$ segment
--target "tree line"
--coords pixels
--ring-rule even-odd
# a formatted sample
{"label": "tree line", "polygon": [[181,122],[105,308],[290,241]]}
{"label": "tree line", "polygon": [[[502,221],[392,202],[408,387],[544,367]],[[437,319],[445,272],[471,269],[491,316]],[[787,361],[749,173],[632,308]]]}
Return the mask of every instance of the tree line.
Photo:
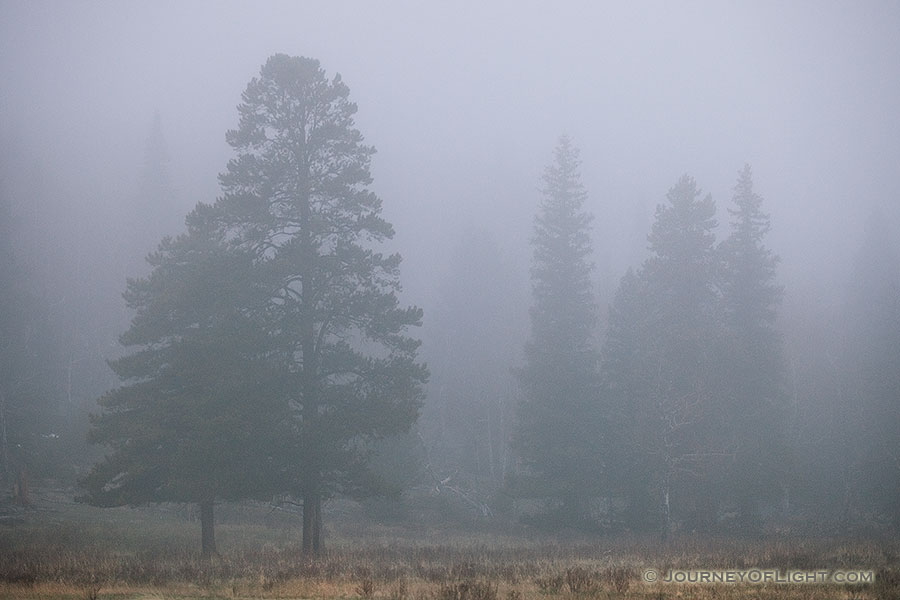
{"label": "tree line", "polygon": [[545,175],[544,201],[536,221],[534,239],[532,332],[521,377],[525,393],[517,445],[527,467],[524,477],[554,497],[558,521],[575,525],[595,524],[598,510],[630,528],[658,527],[665,536],[676,519],[707,528],[728,505],[745,526],[758,521],[763,504],[778,498],[787,484],[786,427],[789,409],[781,341],[774,324],[782,289],[775,281],[777,257],[762,243],[770,222],[754,189],[749,165],[740,170],[733,200],[731,231],[725,240],[715,243],[716,207],[710,195],[703,195],[693,177],[683,175],[668,192],[648,236],[650,256],[639,269],[627,271],[611,304],[604,345],[596,348],[597,309],[591,285],[590,215],[583,210],[586,193],[580,181],[578,152],[564,136]]}
{"label": "tree line", "polygon": [[524,395],[515,443],[525,468],[514,477],[523,489],[549,499],[544,518],[558,525],[657,530],[665,537],[676,525],[700,531],[760,532],[766,518],[784,521],[792,513],[792,497],[814,505],[815,522],[845,532],[854,527],[900,527],[900,464],[897,459],[900,442],[900,269],[891,229],[877,213],[871,220],[836,331],[841,340],[837,356],[829,361],[828,390],[811,411],[796,402],[800,385],[785,354],[777,316],[784,290],[777,280],[778,256],[764,244],[771,222],[755,189],[749,164],[739,171],[729,211],[729,233],[717,243],[716,207],[710,195],[704,195],[693,178],[685,174],[669,189],[648,235],[649,258],[623,276],[611,304],[602,345],[598,347],[596,305],[590,289],[590,214],[585,212],[577,149],[563,136],[545,174],[542,207],[536,219],[533,244],[531,335],[520,374]]}
{"label": "tree line", "polygon": [[[843,521],[888,519],[899,525],[900,299],[892,234],[883,221],[873,220],[844,312],[846,340],[826,398],[830,419],[805,414],[778,324],[778,258],[764,243],[770,224],[748,165],[738,173],[725,238],[717,241],[716,205],[687,174],[666,193],[647,238],[649,258],[623,276],[604,320],[593,280],[592,215],[586,211],[578,149],[563,135],[544,177],[532,241],[530,330],[522,362],[512,372],[501,367],[515,306],[490,290],[511,280],[490,239],[471,237],[465,255],[479,267],[458,269],[450,286],[469,289],[462,306],[446,312],[440,353],[431,354],[432,385],[412,329],[422,324],[423,310],[400,304],[399,255],[379,251],[394,233],[371,186],[370,161],[374,152],[354,125],[355,105],[339,75],[328,79],[317,60],[275,54],[241,95],[238,126],[225,136],[235,155],[220,176],[221,197],[198,205],[185,219],[186,231],[163,240],[148,258],[150,274],[128,280],[125,301],[134,318],[119,340],[126,352],[109,363],[120,384],[102,395],[88,435],[106,454],[80,480],[83,501],[104,507],[169,501],[195,503],[200,509],[203,552],[215,553],[214,503],[287,494],[303,503],[303,549],[315,553],[323,548],[322,503],[335,495],[372,493],[386,486],[375,462],[412,453],[417,469],[449,468],[494,507],[504,498],[540,499],[543,509],[531,519],[545,526],[595,530],[655,530],[666,536],[677,526],[758,531],[772,514],[787,515],[796,499],[826,493]],[[61,378],[41,376],[48,366],[64,364],[41,332],[41,304],[27,287],[5,230],[0,245],[3,338],[0,401],[4,481],[24,485],[24,467],[47,455],[45,442]],[[427,447],[383,443],[413,427],[423,431]],[[142,185],[164,196],[172,194],[165,177],[152,175]],[[158,162],[161,154],[157,120],[150,149]]]}

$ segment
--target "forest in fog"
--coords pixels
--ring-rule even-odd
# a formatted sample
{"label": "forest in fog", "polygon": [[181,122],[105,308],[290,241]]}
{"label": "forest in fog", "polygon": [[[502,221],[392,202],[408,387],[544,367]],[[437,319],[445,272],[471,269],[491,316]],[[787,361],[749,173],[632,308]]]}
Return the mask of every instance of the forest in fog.
{"label": "forest in fog", "polygon": [[182,503],[199,507],[204,554],[214,552],[217,507],[250,502],[299,508],[304,552],[323,548],[332,501],[359,501],[371,520],[403,523],[425,515],[480,528],[508,522],[555,533],[690,532],[754,535],[774,531],[861,533],[900,528],[900,51],[896,2],[711,3],[471,3],[464,11],[433,3],[68,3],[7,1],[0,10],[0,515],[14,514],[50,488],[86,505],[105,507]]}

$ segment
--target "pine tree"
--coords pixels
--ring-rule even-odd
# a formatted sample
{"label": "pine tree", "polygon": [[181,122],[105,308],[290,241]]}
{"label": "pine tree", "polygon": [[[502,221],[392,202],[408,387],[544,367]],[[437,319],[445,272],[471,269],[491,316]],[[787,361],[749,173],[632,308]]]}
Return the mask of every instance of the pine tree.
{"label": "pine tree", "polygon": [[165,239],[148,259],[153,269],[147,278],[129,280],[125,299],[135,315],[130,327],[119,339],[132,352],[109,363],[124,384],[99,399],[103,412],[92,419],[91,441],[107,446],[111,453],[80,482],[87,492],[80,500],[101,506],[134,505],[157,502],[191,502],[200,506],[203,554],[215,553],[213,507],[215,501],[265,496],[260,476],[273,451],[265,447],[286,417],[268,396],[257,393],[261,383],[275,381],[267,355],[269,339],[257,320],[263,299],[249,275],[252,256],[226,243],[208,205],[201,205],[187,218],[188,233]]}
{"label": "pine tree", "polygon": [[592,291],[590,223],[593,217],[583,209],[587,195],[580,180],[578,151],[564,135],[556,146],[554,163],[545,170],[542,202],[536,220],[532,245],[534,250],[531,274],[534,303],[531,312],[531,336],[525,350],[526,362],[519,375],[525,396],[519,411],[517,446],[519,455],[546,497],[556,500],[560,518],[570,523],[584,523],[589,517],[591,499],[600,492],[602,484],[602,439],[597,380],[598,357],[594,345],[596,307]]}
{"label": "pine tree", "polygon": [[754,191],[750,165],[740,171],[733,198],[735,208],[730,208],[732,232],[719,246],[722,270],[720,280],[728,340],[724,360],[727,385],[728,421],[734,458],[724,483],[737,503],[743,527],[754,527],[758,522],[759,502],[776,497],[786,483],[787,450],[784,425],[787,421],[784,362],[780,337],[775,327],[776,310],[783,290],[775,281],[778,258],[762,243],[770,227],[769,216],[762,211],[762,198]]}
{"label": "pine tree", "polygon": [[373,148],[365,144],[352,119],[357,109],[339,75],[329,81],[316,59],[273,55],[243,93],[238,127],[225,136],[236,154],[220,178],[223,195],[216,204],[220,220],[236,244],[254,255],[254,278],[269,291],[269,303],[264,326],[274,344],[272,352],[279,356],[286,387],[274,390],[292,411],[291,434],[284,442],[279,485],[303,501],[303,550],[317,552],[322,548],[321,507],[324,498],[356,487],[374,438],[407,430],[417,417],[427,371],[417,360],[418,341],[406,335],[407,329],[420,324],[423,312],[415,307],[401,307],[398,300],[400,256],[378,253],[377,245],[393,236],[393,228],[381,215],[381,200],[368,189]]}

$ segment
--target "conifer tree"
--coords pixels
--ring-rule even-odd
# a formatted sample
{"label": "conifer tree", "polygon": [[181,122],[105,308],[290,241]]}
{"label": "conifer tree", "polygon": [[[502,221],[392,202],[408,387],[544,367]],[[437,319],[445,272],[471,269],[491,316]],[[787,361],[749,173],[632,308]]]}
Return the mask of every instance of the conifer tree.
{"label": "conifer tree", "polygon": [[213,506],[216,501],[266,496],[261,475],[272,454],[270,445],[286,415],[270,395],[259,393],[260,384],[277,385],[268,357],[268,337],[258,321],[262,299],[249,274],[253,256],[225,242],[208,206],[200,204],[187,219],[188,231],[176,238],[166,238],[148,259],[153,271],[145,278],[129,280],[125,298],[135,315],[130,327],[119,339],[132,352],[109,363],[123,384],[98,400],[103,413],[92,417],[91,441],[105,446],[111,451],[81,482],[87,492],[80,500],[103,507],[163,502],[197,503],[200,507],[203,554],[215,553]]}
{"label": "conifer tree", "polygon": [[785,425],[787,421],[784,363],[780,336],[775,327],[776,312],[783,290],[775,281],[778,258],[762,243],[770,227],[769,216],[761,210],[762,199],[754,190],[750,166],[746,164],[739,174],[733,197],[734,208],[730,208],[732,232],[719,246],[722,270],[720,281],[727,339],[723,362],[727,392],[724,396],[734,457],[723,483],[738,506],[741,524],[747,529],[758,525],[760,502],[776,498],[786,483],[788,459]]}
{"label": "conifer tree", "polygon": [[543,179],[542,200],[535,222],[531,276],[534,303],[531,312],[531,335],[525,350],[526,362],[519,375],[525,397],[520,407],[517,440],[518,453],[544,496],[555,501],[559,517],[569,523],[584,523],[590,516],[590,500],[600,492],[602,485],[602,434],[597,379],[598,357],[595,347],[596,309],[591,280],[591,252],[590,225],[592,217],[584,208],[586,193],[581,182],[579,154],[567,136],[562,136],[555,150],[555,161],[546,169]]}
{"label": "conifer tree", "polygon": [[253,255],[253,277],[269,294],[264,327],[273,343],[272,353],[278,358],[285,387],[260,392],[278,394],[290,411],[290,435],[283,441],[278,485],[303,501],[303,550],[317,552],[322,549],[321,507],[323,499],[358,486],[373,439],[407,430],[417,417],[427,372],[417,360],[418,341],[406,335],[409,328],[421,324],[422,310],[398,303],[400,255],[379,253],[378,245],[394,236],[393,227],[381,216],[382,202],[370,189],[373,148],[365,144],[353,121],[357,108],[339,74],[328,80],[317,60],[280,54],[271,56],[243,93],[238,126],[225,137],[236,154],[220,177],[223,195],[216,203],[219,219],[233,243]]}
{"label": "conifer tree", "polygon": [[693,178],[685,174],[667,193],[667,202],[657,207],[656,218],[648,238],[651,255],[638,272],[624,277],[612,308],[603,362],[604,382],[607,392],[606,409],[618,442],[611,456],[614,471],[625,476],[620,483],[629,502],[629,518],[632,526],[656,524],[667,536],[673,513],[702,515],[707,511],[695,509],[710,499],[709,488],[701,486],[711,461],[723,454],[722,442],[713,435],[724,418],[717,402],[716,345],[720,337],[719,303],[715,285],[715,206],[710,195],[703,197]]}

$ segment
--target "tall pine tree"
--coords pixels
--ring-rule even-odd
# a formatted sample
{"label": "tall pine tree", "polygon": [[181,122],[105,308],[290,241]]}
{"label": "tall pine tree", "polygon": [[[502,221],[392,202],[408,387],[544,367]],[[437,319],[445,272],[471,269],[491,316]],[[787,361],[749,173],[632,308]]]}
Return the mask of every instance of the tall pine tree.
{"label": "tall pine tree", "polygon": [[590,500],[600,493],[604,470],[602,460],[602,431],[598,398],[598,355],[595,348],[596,309],[591,280],[592,271],[590,229],[592,216],[583,209],[587,195],[581,182],[579,154],[567,136],[562,136],[555,150],[555,161],[544,172],[542,198],[532,240],[533,258],[531,274],[534,304],[531,310],[531,335],[525,350],[525,364],[519,373],[524,395],[519,411],[516,444],[519,455],[536,483],[540,494],[552,500],[560,520],[568,524],[583,524],[590,518]]}
{"label": "tall pine tree", "polygon": [[788,457],[785,426],[787,422],[784,360],[780,336],[775,327],[776,312],[783,290],[775,281],[778,258],[762,242],[770,227],[769,216],[761,210],[762,199],[754,190],[750,165],[746,165],[740,172],[733,196],[734,208],[730,208],[732,232],[718,247],[722,268],[720,280],[727,338],[723,361],[727,391],[725,395],[733,463],[728,466],[723,483],[738,507],[741,524],[746,528],[758,526],[760,502],[777,498],[786,484]]}
{"label": "tall pine tree", "polygon": [[317,553],[322,547],[322,499],[357,486],[374,438],[407,430],[417,416],[428,371],[417,360],[418,341],[408,336],[406,330],[421,323],[421,309],[399,306],[399,254],[383,255],[377,246],[394,235],[393,227],[381,216],[382,202],[369,188],[372,147],[365,145],[353,119],[357,108],[339,74],[329,80],[317,60],[280,54],[271,57],[243,93],[238,127],[225,136],[236,154],[220,177],[223,195],[216,204],[220,220],[235,244],[254,255],[254,278],[269,291],[265,328],[270,335],[287,387],[259,392],[278,394],[291,411],[290,436],[284,439],[278,485],[303,501],[303,549]]}

